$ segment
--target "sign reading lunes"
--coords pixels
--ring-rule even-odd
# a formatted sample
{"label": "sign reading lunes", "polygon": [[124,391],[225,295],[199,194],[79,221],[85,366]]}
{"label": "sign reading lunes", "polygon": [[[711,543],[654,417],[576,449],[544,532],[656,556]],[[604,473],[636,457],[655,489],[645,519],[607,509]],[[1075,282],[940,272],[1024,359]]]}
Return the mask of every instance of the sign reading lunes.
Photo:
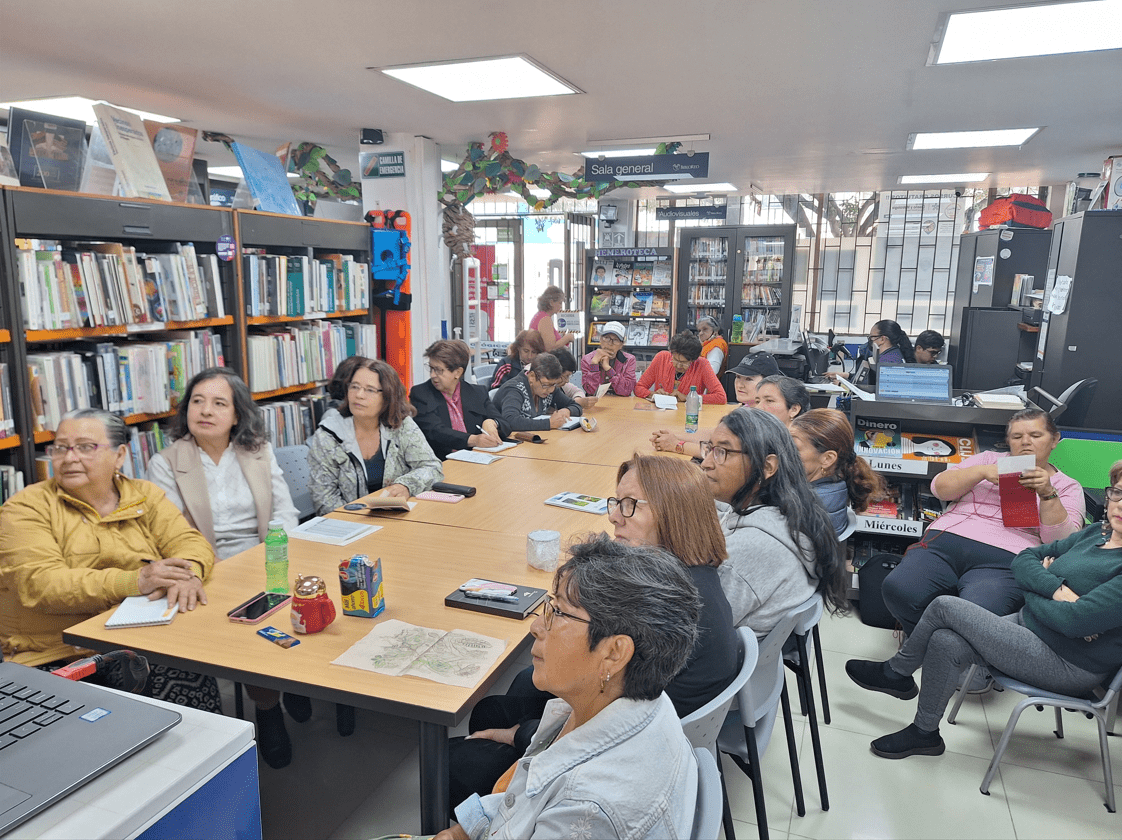
{"label": "sign reading lunes", "polygon": [[585,180],[594,182],[671,180],[708,177],[709,152],[699,152],[692,155],[674,154],[605,158],[584,157]]}

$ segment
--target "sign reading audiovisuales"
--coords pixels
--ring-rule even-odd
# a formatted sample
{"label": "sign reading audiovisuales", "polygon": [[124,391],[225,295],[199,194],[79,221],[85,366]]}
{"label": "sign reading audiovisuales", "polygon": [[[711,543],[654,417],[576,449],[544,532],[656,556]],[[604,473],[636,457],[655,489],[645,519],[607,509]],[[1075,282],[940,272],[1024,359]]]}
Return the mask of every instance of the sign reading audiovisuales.
{"label": "sign reading audiovisuales", "polygon": [[619,157],[601,159],[594,157],[584,157],[585,179],[593,182],[663,180],[670,180],[708,177],[709,153],[699,152],[693,155],[673,154]]}
{"label": "sign reading audiovisuales", "polygon": [[724,220],[727,216],[727,205],[703,205],[699,206],[671,207],[656,207],[656,220],[685,219],[709,219]]}
{"label": "sign reading audiovisuales", "polygon": [[374,178],[397,177],[404,177],[406,173],[405,169],[404,152],[400,151],[393,152],[361,152],[359,158],[361,177],[365,179]]}

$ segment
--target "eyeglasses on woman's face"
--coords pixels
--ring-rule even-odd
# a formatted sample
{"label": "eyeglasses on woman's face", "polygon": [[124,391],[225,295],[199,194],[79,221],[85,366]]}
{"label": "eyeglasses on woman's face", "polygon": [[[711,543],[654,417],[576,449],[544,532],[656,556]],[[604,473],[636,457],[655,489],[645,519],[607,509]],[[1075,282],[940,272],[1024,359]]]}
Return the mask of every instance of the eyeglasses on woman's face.
{"label": "eyeglasses on woman's face", "polygon": [[567,619],[587,624],[591,624],[591,620],[580,617],[563,611],[557,608],[555,600],[551,594],[547,593],[543,607],[543,622],[546,630],[548,631],[552,629],[554,618],[558,616]]}
{"label": "eyeglasses on woman's face", "polygon": [[715,464],[721,465],[725,463],[729,454],[744,454],[744,450],[732,449],[719,445],[715,445],[710,441],[699,441],[702,457],[705,458],[711,454]]}
{"label": "eyeglasses on woman's face", "polygon": [[77,456],[84,459],[92,457],[100,448],[112,448],[111,444],[103,444],[88,442],[83,442],[72,445],[51,444],[45,447],[45,453],[51,460],[60,460],[64,458],[68,452],[74,451]]}
{"label": "eyeglasses on woman's face", "polygon": [[358,383],[351,383],[348,389],[348,392],[357,396],[361,394],[370,397],[383,393],[383,389],[370,386],[364,386]]}
{"label": "eyeglasses on woman's face", "polygon": [[1104,489],[1104,493],[1107,501],[1114,503],[1122,501],[1122,488],[1115,487],[1111,486]]}
{"label": "eyeglasses on woman's face", "polygon": [[617,508],[623,517],[628,518],[633,517],[637,504],[650,504],[647,500],[630,497],[610,497],[606,500],[607,506],[607,511],[609,515],[613,514]]}

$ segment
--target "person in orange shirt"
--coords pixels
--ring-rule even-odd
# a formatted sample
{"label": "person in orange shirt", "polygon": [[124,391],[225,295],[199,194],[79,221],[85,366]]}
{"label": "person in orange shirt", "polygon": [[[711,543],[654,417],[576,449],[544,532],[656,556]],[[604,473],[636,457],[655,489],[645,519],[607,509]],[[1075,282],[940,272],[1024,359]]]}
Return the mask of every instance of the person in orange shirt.
{"label": "person in orange shirt", "polygon": [[634,395],[651,400],[655,394],[674,395],[679,402],[684,402],[691,388],[695,386],[704,404],[723,404],[727,402],[726,392],[706,359],[702,358],[702,345],[700,339],[690,331],[684,331],[672,337],[668,350],[660,351],[645,371],[635,387]]}

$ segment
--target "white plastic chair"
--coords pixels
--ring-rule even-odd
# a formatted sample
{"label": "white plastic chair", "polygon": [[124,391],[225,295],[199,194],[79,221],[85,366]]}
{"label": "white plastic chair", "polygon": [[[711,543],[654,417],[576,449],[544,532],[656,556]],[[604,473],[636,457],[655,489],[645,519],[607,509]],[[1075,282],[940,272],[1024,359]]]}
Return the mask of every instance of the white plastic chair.
{"label": "white plastic chair", "polygon": [[692,840],[717,840],[722,820],[722,811],[724,798],[723,783],[716,758],[709,750],[703,747],[693,749],[698,766],[698,785],[697,800],[691,836]]}
{"label": "white plastic chair", "polygon": [[472,370],[472,375],[474,378],[474,383],[484,386],[489,383],[492,374],[497,366],[496,362],[487,364],[476,364]]}
{"label": "white plastic chair", "polygon": [[[1105,806],[1110,813],[1116,813],[1116,805],[1108,738],[1110,712],[1122,688],[1122,668],[1114,675],[1103,697],[1093,700],[1088,698],[1064,695],[1037,688],[1000,672],[991,665],[986,665],[995,683],[1003,688],[1027,695],[1013,709],[982,782],[979,792],[989,796],[989,786],[996,772],[1022,712],[1030,706],[1051,706],[1055,708],[1056,732],[1057,739],[1063,739],[1062,709],[1082,712],[1096,719],[1098,730],[1106,796]],[[966,693],[960,687],[958,700],[947,720],[952,725]],[[968,671],[962,685],[967,687],[979,666],[973,664]]]}
{"label": "white plastic chair", "polygon": [[737,694],[738,708],[729,712],[717,739],[718,750],[728,755],[751,780],[760,840],[767,840],[768,832],[759,757],[766,751],[780,702],[784,709],[784,718],[791,769],[797,790],[802,790],[781,649],[795,626],[796,618],[793,612],[785,615],[759,644],[759,656],[751,677]]}
{"label": "white plastic chair", "polygon": [[[728,712],[738,693],[751,677],[758,661],[759,647],[755,634],[748,628],[742,627],[737,629],[739,669],[731,683],[719,694],[703,706],[681,720],[683,730],[687,738],[695,748],[708,750],[720,771],[717,749],[717,738],[727,716]],[[722,773],[720,779],[723,803],[723,821],[726,840],[735,840],[732,820]],[[716,832],[710,836],[716,837]]]}
{"label": "white plastic chair", "polygon": [[308,463],[309,447],[304,444],[293,446],[274,449],[278,464],[282,470],[294,504],[298,511],[301,522],[314,515],[315,510],[309,490],[310,474]]}
{"label": "white plastic chair", "polygon": [[[823,613],[824,603],[821,594],[815,593],[811,598],[790,612],[796,618],[792,636],[796,644],[796,650],[785,655],[785,662],[789,663],[795,672],[800,696],[804,700],[803,711],[808,717],[822,810],[829,811],[829,803],[819,729],[814,699],[807,641],[808,635],[815,633],[816,656],[825,722],[829,724],[829,717],[822,652],[816,633]],[[796,804],[799,817],[806,815],[800,781],[796,782]]]}

